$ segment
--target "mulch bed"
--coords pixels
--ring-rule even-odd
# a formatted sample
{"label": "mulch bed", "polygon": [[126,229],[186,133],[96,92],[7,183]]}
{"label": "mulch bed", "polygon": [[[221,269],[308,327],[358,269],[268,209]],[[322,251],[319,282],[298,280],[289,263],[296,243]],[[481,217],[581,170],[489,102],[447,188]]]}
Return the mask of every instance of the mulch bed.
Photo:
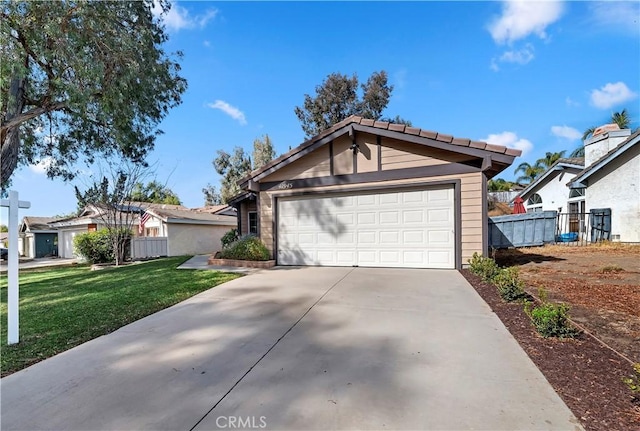
{"label": "mulch bed", "polygon": [[577,339],[569,340],[545,339],[538,335],[524,311],[522,304],[506,303],[501,300],[494,285],[482,282],[480,278],[466,269],[461,271],[464,276],[496,314],[536,365],[587,431],[640,430],[640,399],[633,395],[621,378],[631,376],[632,368],[630,363],[587,334],[581,334]]}

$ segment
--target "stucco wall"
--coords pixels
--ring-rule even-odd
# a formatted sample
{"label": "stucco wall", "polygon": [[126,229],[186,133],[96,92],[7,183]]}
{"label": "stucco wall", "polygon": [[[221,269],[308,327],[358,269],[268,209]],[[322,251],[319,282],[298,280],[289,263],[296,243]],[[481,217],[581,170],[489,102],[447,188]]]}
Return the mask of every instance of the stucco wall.
{"label": "stucco wall", "polygon": [[235,223],[227,225],[198,225],[171,223],[167,225],[168,239],[168,256],[176,256],[198,254],[210,254],[221,250],[221,239],[224,234],[230,230],[237,227]]}
{"label": "stucco wall", "polygon": [[586,210],[597,208],[611,208],[612,220],[612,235],[620,235],[620,242],[640,242],[640,144],[635,146],[589,178],[586,193]]}
{"label": "stucco wall", "polygon": [[[549,181],[537,189],[536,193],[538,193],[542,199],[542,210],[546,211],[550,210],[564,212],[568,212],[568,207],[567,203],[570,190],[567,185],[576,175],[577,170],[574,172],[565,172],[557,174]],[[526,203],[533,193],[528,195],[525,205],[528,211],[532,207]]]}

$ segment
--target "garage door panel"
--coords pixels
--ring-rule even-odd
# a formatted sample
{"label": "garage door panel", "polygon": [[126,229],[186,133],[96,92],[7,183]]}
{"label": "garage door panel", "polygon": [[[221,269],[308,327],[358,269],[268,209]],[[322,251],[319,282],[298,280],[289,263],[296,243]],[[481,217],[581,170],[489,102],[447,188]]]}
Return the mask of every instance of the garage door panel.
{"label": "garage door panel", "polygon": [[372,225],[377,223],[376,218],[377,213],[375,212],[359,212],[357,216],[357,222],[358,226],[365,225]]}
{"label": "garage door panel", "polygon": [[403,242],[406,244],[423,244],[425,236],[424,231],[420,230],[411,230],[409,231],[404,231],[403,234]]}
{"label": "garage door panel", "polygon": [[[334,196],[294,198],[284,198],[278,201],[278,255],[279,263],[285,265],[316,265],[445,268],[455,268],[454,219],[453,187],[448,188],[360,194],[351,196]],[[312,208],[319,209],[316,213],[311,212]]]}
{"label": "garage door panel", "polygon": [[424,222],[424,210],[420,209],[414,210],[406,210],[402,212],[403,216],[403,222],[406,226],[406,224],[418,224]]}
{"label": "garage door panel", "polygon": [[380,244],[390,245],[397,246],[400,244],[400,232],[396,230],[397,231],[381,231],[379,236],[380,240]]}
{"label": "garage door panel", "polygon": [[399,211],[395,210],[396,211],[381,211],[379,214],[379,220],[380,224],[392,224],[396,225],[399,223],[400,217]]}

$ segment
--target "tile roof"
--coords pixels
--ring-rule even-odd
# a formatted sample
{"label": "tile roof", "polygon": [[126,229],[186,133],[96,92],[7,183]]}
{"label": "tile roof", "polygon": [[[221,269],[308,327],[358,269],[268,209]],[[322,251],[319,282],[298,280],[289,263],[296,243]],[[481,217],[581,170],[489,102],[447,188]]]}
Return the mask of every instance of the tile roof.
{"label": "tile roof", "polygon": [[277,165],[291,156],[318,141],[330,135],[343,127],[351,125],[360,125],[382,130],[386,130],[420,137],[435,140],[452,146],[452,151],[455,151],[455,146],[479,149],[512,157],[516,157],[521,155],[521,150],[514,149],[499,145],[495,145],[480,141],[476,141],[466,138],[457,138],[450,135],[410,126],[382,121],[378,121],[357,116],[352,115],[328,128],[317,135],[307,140],[297,147],[282,155],[263,166],[253,171],[238,182],[240,184]]}
{"label": "tile roof", "polygon": [[177,219],[186,221],[207,222],[217,222],[221,223],[228,222],[232,224],[236,222],[236,217],[232,216],[217,215],[206,212],[197,211],[185,209],[160,209],[150,208],[149,212],[158,216],[165,220],[172,219]]}
{"label": "tile roof", "polygon": [[466,138],[457,138],[450,135],[409,126],[381,121],[376,121],[353,115],[337,123],[328,129],[322,132],[309,140],[314,141],[320,139],[349,124],[358,124],[384,130],[388,130],[427,138],[455,145],[477,148],[493,152],[515,156],[521,156],[521,150],[508,148],[504,146],[490,144],[482,141],[476,141]]}

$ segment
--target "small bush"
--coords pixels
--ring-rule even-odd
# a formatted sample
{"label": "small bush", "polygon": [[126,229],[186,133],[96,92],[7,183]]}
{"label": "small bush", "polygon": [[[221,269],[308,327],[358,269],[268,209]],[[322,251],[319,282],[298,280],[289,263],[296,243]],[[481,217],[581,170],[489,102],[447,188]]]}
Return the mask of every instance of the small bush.
{"label": "small bush", "polygon": [[491,282],[500,269],[493,259],[484,257],[476,252],[469,261],[469,267],[470,271],[479,276],[486,282]]}
{"label": "small bush", "polygon": [[619,266],[614,264],[615,265],[608,265],[600,269],[598,272],[602,274],[616,273],[620,272],[624,272],[625,270]]}
{"label": "small bush", "polygon": [[102,263],[111,262],[115,260],[113,252],[113,246],[108,229],[102,229],[98,231],[84,233],[77,235],[74,239],[74,247],[76,252],[90,263]]}
{"label": "small bush", "polygon": [[510,302],[520,300],[525,296],[524,283],[519,277],[519,270],[515,267],[509,267],[511,268],[498,269],[492,280],[496,286],[501,297],[505,301]]}
{"label": "small bush", "polygon": [[238,233],[237,229],[231,229],[223,235],[221,239],[222,247],[225,248],[231,244],[232,243],[238,240]]}
{"label": "small bush", "polygon": [[622,378],[623,381],[629,388],[634,394],[640,394],[640,363],[634,363],[633,368],[634,374],[630,377]]}
{"label": "small bush", "polygon": [[240,238],[236,241],[230,244],[220,252],[220,258],[227,259],[247,260],[262,261],[269,260],[269,252],[265,245],[261,241],[260,239],[254,236],[248,235]]}
{"label": "small bush", "polygon": [[569,305],[562,303],[552,303],[543,301],[541,305],[533,308],[530,302],[525,303],[525,312],[531,319],[538,333],[545,338],[553,337],[562,338],[573,338],[578,335],[577,329],[572,326],[568,319]]}

